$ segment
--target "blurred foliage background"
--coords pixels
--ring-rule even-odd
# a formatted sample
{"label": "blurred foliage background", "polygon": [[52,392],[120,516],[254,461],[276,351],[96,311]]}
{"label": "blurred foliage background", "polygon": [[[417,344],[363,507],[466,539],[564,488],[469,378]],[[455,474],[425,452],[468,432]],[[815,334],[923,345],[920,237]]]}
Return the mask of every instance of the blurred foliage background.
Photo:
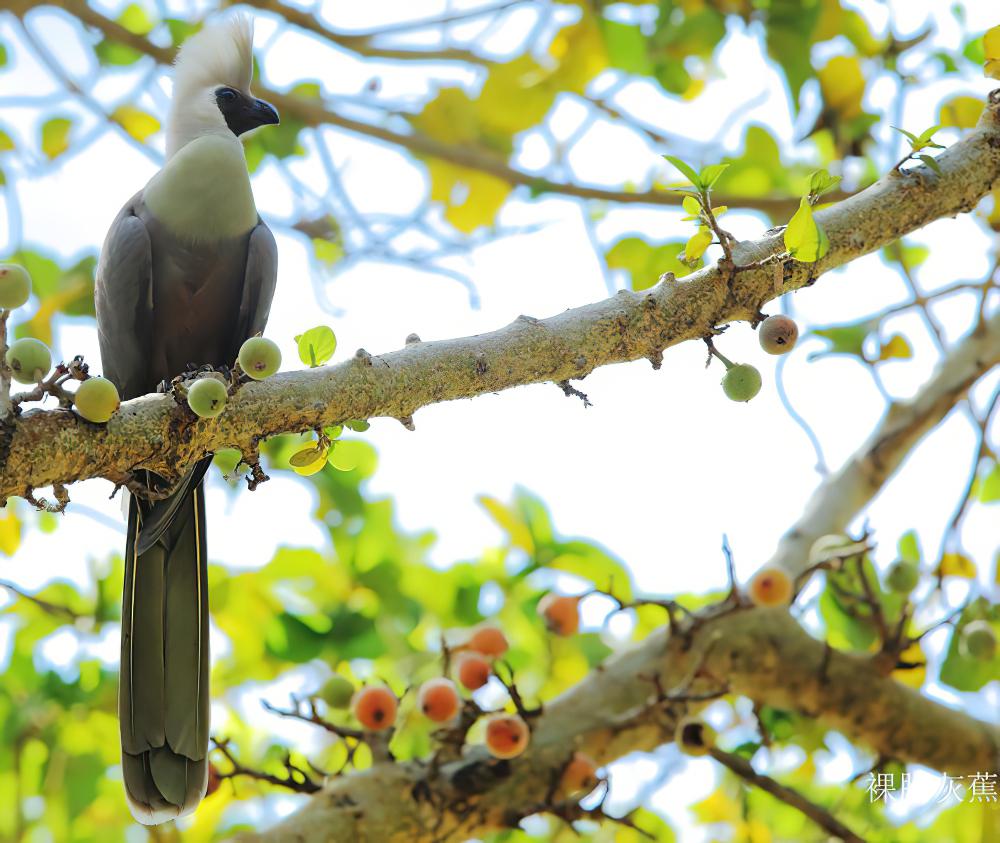
{"label": "blurred foliage background", "polygon": [[[666,270],[682,276],[716,254],[681,262],[691,230],[662,221],[680,210],[674,172],[658,158],[663,151],[700,164],[729,162],[715,189],[715,204],[730,206],[736,233],[787,222],[818,167],[842,178],[834,199],[867,186],[908,153],[900,127],[909,97],[933,98],[933,120],[945,140],[974,125],[982,105],[983,28],[967,18],[975,3],[935,9],[916,30],[896,31],[900,4],[838,0],[662,0],[658,3],[532,0],[463,5],[393,4],[360,26],[343,4],[254,0],[246,5],[258,18],[259,94],[278,105],[283,124],[246,142],[259,200],[280,183],[287,199],[260,207],[271,226],[307,246],[314,298],[332,311],[330,287],[340,275],[361,264],[408,268],[461,285],[475,306],[479,292],[462,259],[492,242],[516,242],[540,226],[519,221],[518,208],[555,196],[574,200],[606,289],[650,287]],[[647,633],[663,616],[643,610],[607,621],[611,603],[597,595],[585,603],[585,633],[567,641],[546,636],[534,610],[545,588],[608,588],[628,600],[635,572],[598,543],[559,535],[544,503],[523,489],[512,501],[480,500],[504,534],[503,544],[443,567],[429,559],[434,533],[401,530],[391,500],[366,491],[378,459],[364,431],[347,431],[326,469],[297,481],[310,487],[323,541],[304,544],[276,531],[273,559],[257,570],[216,563],[212,569],[214,732],[229,739],[243,763],[280,773],[286,751],[298,764],[335,772],[346,762],[345,744],[306,726],[261,716],[259,702],[315,690],[333,670],[359,681],[377,676],[401,691],[438,671],[441,635],[490,617],[501,623],[513,645],[508,659],[526,699],[547,699],[573,684],[614,649]],[[302,800],[248,779],[227,782],[180,828],[141,829],[128,818],[117,767],[116,664],[122,561],[92,557],[89,588],[58,581],[29,592],[5,575],[0,725],[0,841],[213,840],[281,817]],[[149,0],[137,3],[10,0],[0,12],[0,177],[9,257],[31,269],[36,298],[14,332],[54,343],[62,326],[92,328],[95,249],[72,257],[23,234],[39,211],[21,207],[34,182],[72,158],[96,154],[111,133],[159,164],[169,63],[177,46],[217,5]],[[970,661],[958,650],[956,631],[976,617],[1000,626],[995,563],[964,551],[961,529],[967,512],[1000,501],[1000,475],[995,452],[994,396],[962,408],[977,435],[971,473],[939,550],[923,552],[916,534],[903,536],[897,554],[923,566],[920,624],[942,617],[944,605],[967,604],[936,654],[917,649],[903,681],[977,695],[979,714],[995,705],[1000,661]],[[995,815],[988,804],[918,805],[887,812],[846,769],[827,763],[841,745],[806,718],[779,710],[762,713],[778,745],[762,749],[746,701],[725,700],[714,710],[730,744],[749,757],[770,757],[781,775],[873,841],[985,841]],[[936,353],[996,307],[999,193],[973,215],[991,267],[981,277],[921,287],[918,274],[930,251],[919,243],[900,242],[881,255],[908,290],[906,299],[842,322],[816,326],[817,356],[846,355],[867,370],[886,399],[881,365],[913,356],[913,336],[883,326],[899,312],[914,314]],[[677,832],[648,796],[671,781],[684,762],[668,754],[642,787],[641,759],[628,759],[611,778],[624,784],[616,806],[661,840],[810,841],[823,835],[792,809],[722,774]],[[794,143],[764,121],[744,117],[755,101],[729,102],[719,91],[719,51],[734,31],[750,38],[770,75],[761,81],[782,109],[774,124],[794,128]],[[871,617],[859,617],[834,581],[813,594],[803,620],[836,647],[866,651],[876,639]],[[59,519],[20,504],[0,512],[0,571],[16,563],[26,533],[60,531]],[[378,191],[360,183],[328,150],[338,141],[362,147],[392,175]],[[407,700],[393,750],[402,759],[427,754],[430,733]],[[576,835],[553,819],[535,818],[495,840],[570,840]],[[280,436],[265,447],[270,472],[294,477],[287,461],[304,440]],[[586,840],[638,840],[632,829],[581,825]],[[485,704],[504,705],[502,688],[479,691]],[[900,612],[900,598],[879,591],[888,614]],[[235,455],[221,454],[219,474],[233,469]],[[937,310],[958,297],[967,307]],[[705,595],[679,595],[694,607]]]}

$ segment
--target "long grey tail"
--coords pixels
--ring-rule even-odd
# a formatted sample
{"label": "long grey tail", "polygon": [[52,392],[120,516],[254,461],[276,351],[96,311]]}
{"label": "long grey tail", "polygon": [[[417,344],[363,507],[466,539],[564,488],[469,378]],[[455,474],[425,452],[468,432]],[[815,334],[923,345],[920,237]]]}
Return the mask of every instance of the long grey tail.
{"label": "long grey tail", "polygon": [[119,712],[124,784],[130,809],[137,822],[147,825],[159,824],[191,812],[204,796],[207,787],[209,718],[209,641],[205,515],[201,470],[188,479],[170,498],[151,504],[139,502],[133,495],[130,503],[122,617]]}

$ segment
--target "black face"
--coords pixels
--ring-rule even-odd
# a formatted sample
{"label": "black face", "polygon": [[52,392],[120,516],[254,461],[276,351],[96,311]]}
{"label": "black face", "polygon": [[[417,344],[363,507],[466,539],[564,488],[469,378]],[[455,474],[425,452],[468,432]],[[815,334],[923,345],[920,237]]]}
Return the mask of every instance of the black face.
{"label": "black face", "polygon": [[262,100],[251,98],[232,88],[222,87],[215,91],[216,103],[225,120],[228,127],[236,136],[262,125],[278,124],[280,119],[274,107]]}

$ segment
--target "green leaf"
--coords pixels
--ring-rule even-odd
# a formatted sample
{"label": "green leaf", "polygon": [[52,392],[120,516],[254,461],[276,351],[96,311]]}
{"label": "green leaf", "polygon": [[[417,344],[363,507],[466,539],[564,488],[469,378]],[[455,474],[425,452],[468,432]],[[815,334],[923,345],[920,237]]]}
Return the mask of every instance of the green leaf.
{"label": "green leaf", "polygon": [[700,189],[704,187],[699,176],[692,167],[677,157],[664,154],[663,158],[673,165],[677,169],[689,180],[691,184]]}
{"label": "green leaf", "polygon": [[891,126],[891,128],[907,137],[913,149],[917,149],[917,146],[920,142],[918,137],[914,134],[902,128]]}
{"label": "green leaf", "polygon": [[985,685],[1000,676],[1000,649],[992,660],[982,660],[966,657],[960,645],[963,628],[973,620],[985,620],[991,623],[1000,635],[1000,607],[991,605],[983,598],[978,598],[964,610],[952,634],[947,653],[940,672],[940,681],[960,691],[973,692],[981,690]]}
{"label": "green leaf", "polygon": [[981,503],[991,503],[1000,501],[1000,463],[994,463],[992,467],[981,479],[979,485],[978,498]]}
{"label": "green leaf", "polygon": [[104,39],[95,46],[94,51],[100,63],[104,65],[122,67],[131,65],[143,58],[143,54],[132,47],[113,40]]}
{"label": "green leaf", "polygon": [[865,359],[863,346],[867,338],[878,327],[879,321],[870,319],[854,323],[811,330],[812,334],[828,340],[831,345],[820,354],[848,354]]}
{"label": "green leaf", "polygon": [[728,163],[714,164],[708,165],[702,169],[699,175],[700,185],[706,190],[711,189],[719,178],[731,164]]}
{"label": "green leaf", "polygon": [[623,269],[628,276],[631,289],[638,291],[652,287],[663,273],[670,272],[679,277],[689,273],[692,268],[678,260],[685,244],[679,240],[653,246],[640,237],[626,237],[619,241],[606,253],[605,258],[608,269]]}
{"label": "green leaf", "polygon": [[939,123],[926,130],[918,137],[918,142],[924,144],[928,143],[936,132],[942,127]]}
{"label": "green leaf", "polygon": [[44,152],[50,160],[57,158],[69,148],[69,138],[73,123],[69,118],[56,117],[48,120],[43,124],[41,131],[41,145]]}
{"label": "green leaf", "polygon": [[128,5],[119,16],[117,21],[127,30],[136,35],[146,35],[150,33],[155,26],[155,22],[151,19],[146,11],[141,5],[133,3]]}
{"label": "green leaf", "polygon": [[784,244],[789,253],[797,260],[803,262],[815,262],[824,256],[829,249],[829,241],[823,229],[815,219],[807,198],[803,197],[798,209],[789,222],[784,233]]}
{"label": "green leaf", "polygon": [[0,67],[5,67],[8,62],[8,51],[6,45],[2,42],[0,42]]}
{"label": "green leaf", "polygon": [[298,347],[299,356],[302,362],[312,368],[322,365],[332,357],[336,349],[336,338],[332,329],[326,326],[318,326],[295,337]]}
{"label": "green leaf", "polygon": [[165,18],[165,22],[170,33],[171,41],[174,46],[178,46],[189,37],[199,31],[201,27],[200,24],[190,22],[186,20],[178,18]]}
{"label": "green leaf", "polygon": [[917,535],[915,531],[911,530],[901,536],[898,542],[897,549],[900,559],[909,562],[916,564],[920,564],[922,560],[922,555]]}
{"label": "green leaf", "polygon": [[696,218],[701,214],[702,208],[701,202],[695,197],[687,194],[682,201],[682,207],[690,216]]}
{"label": "green leaf", "polygon": [[810,176],[809,195],[813,197],[818,197],[834,188],[840,181],[840,177],[832,176],[826,169],[821,169],[813,172]]}
{"label": "green leaf", "polygon": [[613,66],[628,73],[647,75],[652,74],[652,66],[648,54],[649,40],[643,35],[640,26],[613,21],[601,16],[599,23],[603,35],[609,63]]}
{"label": "green leaf", "polygon": [[358,419],[348,420],[344,423],[349,429],[355,432],[366,432],[370,427],[368,420]]}
{"label": "green leaf", "polygon": [[921,161],[938,175],[942,175],[942,171],[938,162],[931,156],[924,154],[918,156]]}

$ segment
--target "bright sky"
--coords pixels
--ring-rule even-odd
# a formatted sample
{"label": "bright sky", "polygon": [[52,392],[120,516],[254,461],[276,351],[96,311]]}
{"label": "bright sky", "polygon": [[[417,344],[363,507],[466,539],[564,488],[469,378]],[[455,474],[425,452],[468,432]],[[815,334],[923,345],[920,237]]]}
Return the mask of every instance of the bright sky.
{"label": "bright sky", "polygon": [[[814,452],[802,432],[783,411],[774,388],[774,360],[761,353],[750,327],[737,324],[720,342],[725,355],[760,367],[766,386],[750,405],[733,405],[721,393],[719,367],[704,371],[704,347],[692,342],[669,351],[658,373],[645,362],[601,368],[579,385],[595,405],[587,409],[550,384],[420,409],[412,433],[393,420],[375,420],[365,438],[379,450],[380,466],[369,486],[370,494],[393,496],[402,528],[438,530],[433,559],[441,565],[475,556],[502,537],[474,499],[480,492],[506,499],[521,485],[547,501],[560,532],[595,539],[628,563],[640,588],[655,592],[705,591],[724,582],[721,536],[728,533],[742,578],[767,558],[819,480]],[[329,279],[314,279],[305,242],[279,232],[280,278],[267,334],[281,345],[288,368],[297,364],[292,336],[321,321],[337,331],[339,361],[361,346],[374,353],[395,349],[414,331],[426,340],[478,333],[502,326],[520,314],[543,317],[608,295],[577,203],[553,199],[509,202],[500,222],[539,230],[478,249],[457,265],[473,281],[482,306],[472,310],[467,291],[455,281],[392,265],[360,263]],[[50,170],[34,165],[16,184],[24,219],[14,221],[0,200],[0,256],[20,227],[25,242],[52,248],[67,256],[94,251],[119,207],[156,171],[155,163],[116,135],[111,134]],[[679,132],[733,149],[750,123],[764,124],[785,144],[793,143],[807,124],[790,126],[783,83],[762,58],[758,30],[732,26],[705,94],[691,103],[668,99],[642,84],[625,88],[619,101]],[[958,412],[928,438],[866,514],[880,543],[876,561],[889,564],[899,535],[917,526],[924,549],[934,553],[968,474],[974,431]],[[269,560],[277,543],[322,544],[326,537],[311,520],[312,494],[306,485],[278,475],[254,493],[230,494],[215,476],[208,491],[211,557],[235,566],[257,566]],[[883,412],[883,400],[862,366],[835,358],[807,362],[823,343],[807,337],[787,362],[784,379],[793,403],[818,433],[829,465],[836,468],[862,442]],[[73,506],[52,535],[32,530],[3,574],[29,590],[56,576],[86,582],[85,556],[103,559],[123,545],[119,505],[103,480],[72,487]],[[403,213],[419,201],[427,187],[421,175],[395,152],[331,130],[324,139],[361,211]],[[814,325],[853,320],[906,298],[902,280],[875,255],[825,277],[791,301],[800,322]],[[373,75],[371,64],[338,59],[291,31],[274,41],[263,73],[274,87],[304,78],[320,78],[327,92],[357,93]],[[917,278],[928,289],[983,275],[988,237],[971,219],[942,220],[911,238],[932,248]],[[614,186],[643,176],[658,152],[605,127],[580,143],[570,163],[592,180]],[[689,762],[684,779],[646,794],[641,783],[663,771],[646,759],[615,780],[619,805],[643,793],[678,826],[690,825],[684,804],[708,793],[716,779],[710,762]],[[882,33],[888,9],[903,38],[936,21],[934,43],[954,51],[962,36],[946,4],[923,0],[855,3]],[[883,365],[884,384],[893,395],[910,396],[934,366],[934,348],[919,318],[906,316],[887,322],[884,331],[905,333],[917,351],[913,360]],[[971,76],[924,84],[907,98],[902,125],[918,131],[935,123],[939,103],[956,92],[984,96],[990,81]],[[338,27],[361,28],[444,11],[443,2],[327,3]],[[614,210],[596,228],[602,243],[630,230],[658,238],[683,236],[687,226],[674,211]],[[0,39],[14,46],[15,68],[2,76],[2,98],[50,91],[55,86],[18,39],[10,16],[0,16]],[[962,537],[986,584],[996,549],[996,513],[976,506]],[[268,162],[254,181],[258,205],[265,217],[287,220],[297,208],[277,168]],[[31,17],[33,29],[59,47],[74,74],[87,71],[66,20],[51,11]],[[63,319],[56,353],[99,359],[93,322]],[[403,99],[425,89],[414,73],[386,65],[379,73],[383,97]],[[501,55],[516,46],[530,22],[527,10],[513,13],[486,45]],[[996,720],[1000,699],[995,686],[975,701],[936,687],[930,691]],[[936,311],[954,338],[968,323],[972,300],[958,297]],[[4,106],[0,122],[31,146],[38,132],[26,110]],[[726,226],[742,239],[759,234],[768,224],[757,214],[730,212]],[[555,136],[569,136],[580,120],[579,106],[564,104],[550,118]],[[971,33],[997,23],[986,2],[964,2]],[[321,193],[327,188],[322,168],[314,155],[292,166]],[[870,111],[890,112],[898,91],[879,83],[865,101]],[[527,138],[517,153],[528,169],[546,163],[541,143]],[[93,96],[111,102],[130,86],[119,79],[96,88]],[[750,103],[721,139],[717,128],[735,103]],[[318,288],[338,312],[307,316]],[[895,134],[880,124],[889,160],[899,157]],[[259,17],[256,44],[268,43],[274,27]],[[71,651],[65,637],[46,654],[62,662]],[[99,647],[107,659],[117,659],[117,638]],[[975,393],[980,402],[998,380],[995,372]],[[835,761],[844,775],[852,763],[845,750]],[[675,749],[658,753],[677,770]],[[144,104],[163,115],[165,97]],[[822,48],[824,55],[845,49],[836,42]],[[693,831],[685,840],[709,839]]]}

